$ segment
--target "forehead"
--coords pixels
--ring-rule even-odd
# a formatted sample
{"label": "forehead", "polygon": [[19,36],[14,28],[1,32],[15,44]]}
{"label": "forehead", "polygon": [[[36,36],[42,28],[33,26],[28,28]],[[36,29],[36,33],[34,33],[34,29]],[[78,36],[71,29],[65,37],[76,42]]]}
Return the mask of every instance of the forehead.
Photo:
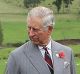
{"label": "forehead", "polygon": [[42,21],[40,17],[29,17],[27,24],[28,22],[28,26],[35,27],[42,27]]}

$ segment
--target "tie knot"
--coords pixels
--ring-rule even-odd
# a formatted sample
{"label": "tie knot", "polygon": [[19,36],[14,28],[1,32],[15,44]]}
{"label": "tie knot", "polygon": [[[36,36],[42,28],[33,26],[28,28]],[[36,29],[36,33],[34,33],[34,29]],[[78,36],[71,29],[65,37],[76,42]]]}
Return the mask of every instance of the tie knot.
{"label": "tie knot", "polygon": [[43,48],[46,52],[47,50],[48,52],[47,47],[44,47]]}

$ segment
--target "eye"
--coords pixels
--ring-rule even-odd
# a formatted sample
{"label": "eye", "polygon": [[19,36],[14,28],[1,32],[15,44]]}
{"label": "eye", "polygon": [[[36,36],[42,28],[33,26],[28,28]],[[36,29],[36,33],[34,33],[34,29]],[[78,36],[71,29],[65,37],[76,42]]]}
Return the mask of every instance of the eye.
{"label": "eye", "polygon": [[28,26],[28,30],[38,31],[40,29],[29,27]]}
{"label": "eye", "polygon": [[37,32],[38,30],[39,32],[39,29],[33,28],[33,31]]}
{"label": "eye", "polygon": [[38,32],[42,30],[38,28],[34,28],[29,26],[28,29],[29,30],[33,31],[34,32]]}

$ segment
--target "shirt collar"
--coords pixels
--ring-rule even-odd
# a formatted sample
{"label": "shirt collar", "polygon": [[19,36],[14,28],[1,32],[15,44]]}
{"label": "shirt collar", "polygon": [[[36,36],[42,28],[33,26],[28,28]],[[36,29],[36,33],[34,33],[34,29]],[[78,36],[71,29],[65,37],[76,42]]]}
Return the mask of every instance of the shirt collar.
{"label": "shirt collar", "polygon": [[[51,50],[51,39],[46,47]],[[41,46],[37,46],[40,48],[38,49],[43,49],[43,47]]]}

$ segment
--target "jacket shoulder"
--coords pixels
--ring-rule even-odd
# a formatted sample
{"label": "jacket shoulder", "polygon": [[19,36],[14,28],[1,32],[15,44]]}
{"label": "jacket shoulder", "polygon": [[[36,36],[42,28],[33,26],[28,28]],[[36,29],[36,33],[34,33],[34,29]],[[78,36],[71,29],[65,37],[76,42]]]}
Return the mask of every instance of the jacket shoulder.
{"label": "jacket shoulder", "polygon": [[24,44],[17,48],[10,52],[12,53],[9,54],[14,55],[18,55],[23,53],[25,49],[26,50],[29,49],[27,48],[31,46],[31,42],[29,41],[25,43]]}
{"label": "jacket shoulder", "polygon": [[72,49],[68,46],[62,44],[55,41],[52,41],[52,46],[57,49],[62,50],[72,51]]}

